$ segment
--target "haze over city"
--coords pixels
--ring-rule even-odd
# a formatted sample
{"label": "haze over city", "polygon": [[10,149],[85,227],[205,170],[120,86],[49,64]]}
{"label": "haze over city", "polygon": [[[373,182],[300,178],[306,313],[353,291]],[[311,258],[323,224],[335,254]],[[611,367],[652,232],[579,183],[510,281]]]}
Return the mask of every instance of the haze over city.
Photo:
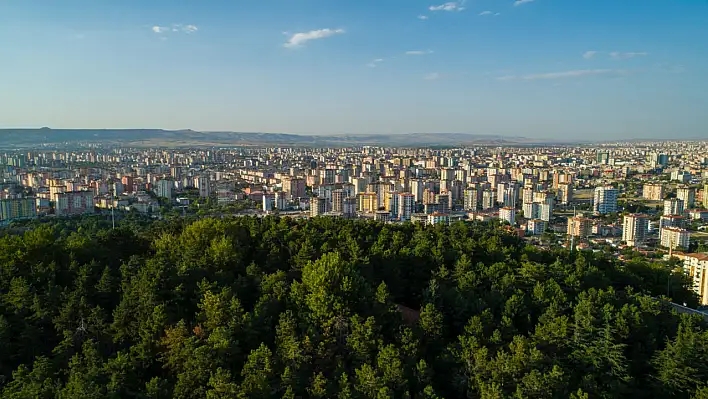
{"label": "haze over city", "polygon": [[706,138],[708,94],[708,60],[704,40],[708,33],[708,3],[704,1],[568,0],[388,1],[207,1],[49,1],[29,0],[0,2],[0,128],[49,126],[53,128],[148,128],[274,132],[309,134],[444,132],[509,135],[537,138],[618,139],[647,138]]}

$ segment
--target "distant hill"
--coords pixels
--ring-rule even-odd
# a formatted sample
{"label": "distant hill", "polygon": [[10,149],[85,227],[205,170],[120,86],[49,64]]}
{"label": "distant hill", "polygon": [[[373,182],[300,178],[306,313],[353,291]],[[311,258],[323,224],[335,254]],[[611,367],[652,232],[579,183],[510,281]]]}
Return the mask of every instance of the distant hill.
{"label": "distant hill", "polygon": [[307,135],[276,133],[238,132],[201,132],[190,130],[134,129],[62,129],[41,128],[37,129],[0,129],[0,148],[20,148],[35,147],[39,145],[51,145],[89,143],[98,143],[106,145],[183,147],[188,146],[278,145],[283,146],[310,146],[308,147],[373,145],[388,146],[449,146],[472,145],[524,145],[558,143],[558,141],[533,140],[522,137],[517,137],[460,133],[418,133],[389,135],[385,134],[347,135]]}

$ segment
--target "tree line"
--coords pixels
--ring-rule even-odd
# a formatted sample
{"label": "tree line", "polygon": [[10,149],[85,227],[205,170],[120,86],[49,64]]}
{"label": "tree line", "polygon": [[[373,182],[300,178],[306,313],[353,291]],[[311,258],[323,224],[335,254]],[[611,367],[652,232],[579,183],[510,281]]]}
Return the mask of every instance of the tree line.
{"label": "tree line", "polygon": [[496,224],[458,222],[451,225],[388,224],[331,218],[296,219],[273,217],[136,222],[126,219],[115,230],[91,217],[34,224],[24,232],[10,231],[0,237],[0,395],[4,398],[505,398],[606,398],[645,397],[708,398],[708,331],[703,317],[676,314],[666,300],[694,306],[698,303],[686,277],[663,264],[640,259],[622,263],[601,253],[539,250]]}

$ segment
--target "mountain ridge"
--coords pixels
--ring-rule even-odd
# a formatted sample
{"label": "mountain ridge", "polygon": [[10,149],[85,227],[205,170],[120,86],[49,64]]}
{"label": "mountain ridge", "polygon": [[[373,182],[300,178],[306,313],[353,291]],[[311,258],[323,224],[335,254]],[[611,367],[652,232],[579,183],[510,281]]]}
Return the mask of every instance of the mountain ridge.
{"label": "mountain ridge", "polygon": [[46,145],[93,143],[112,145],[181,147],[192,146],[272,145],[293,146],[334,146],[338,147],[368,145],[405,147],[410,146],[451,146],[503,144],[508,145],[568,144],[573,142],[560,140],[534,139],[518,136],[445,132],[427,133],[379,134],[339,134],[323,135],[268,132],[204,131],[197,131],[190,129],[170,130],[150,128],[124,129],[55,129],[44,127],[34,128],[0,129],[0,146],[11,147],[22,147],[35,146],[39,143]]}

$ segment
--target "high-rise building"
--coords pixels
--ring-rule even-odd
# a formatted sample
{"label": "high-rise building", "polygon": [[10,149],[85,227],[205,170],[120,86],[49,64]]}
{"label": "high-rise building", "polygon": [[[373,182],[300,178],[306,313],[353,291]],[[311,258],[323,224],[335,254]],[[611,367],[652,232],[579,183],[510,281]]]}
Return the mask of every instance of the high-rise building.
{"label": "high-rise building", "polygon": [[364,213],[374,213],[378,208],[377,193],[361,193],[357,195],[357,208],[359,212]]}
{"label": "high-rise building", "polygon": [[633,247],[640,246],[645,242],[649,224],[646,215],[638,214],[624,215],[623,226],[623,239],[628,245]]}
{"label": "high-rise building", "polygon": [[525,218],[530,219],[538,219],[540,216],[540,204],[536,202],[527,202],[522,205],[522,210]]}
{"label": "high-rise building", "polygon": [[531,219],[527,221],[527,226],[526,230],[528,234],[535,235],[539,235],[546,231],[548,225],[546,221],[539,219]]}
{"label": "high-rise building", "polygon": [[328,210],[327,208],[328,202],[326,198],[318,197],[312,197],[310,201],[310,216],[313,217],[324,215]]}
{"label": "high-rise building", "polygon": [[545,221],[549,222],[552,218],[553,213],[553,209],[554,207],[552,203],[540,203],[539,206],[539,214],[538,218]]}
{"label": "high-rise building", "polygon": [[203,198],[209,197],[211,194],[211,188],[209,179],[205,176],[195,176],[194,179],[194,185],[199,191],[199,196]]}
{"label": "high-rise building", "polygon": [[384,202],[384,210],[388,211],[392,217],[396,217],[398,213],[400,193],[398,192],[392,191],[387,193],[386,194],[386,198]]}
{"label": "high-rise building", "polygon": [[336,189],[332,191],[332,212],[343,213],[344,200],[346,197],[344,189]]}
{"label": "high-rise building", "polygon": [[167,180],[163,179],[158,181],[155,185],[155,194],[159,197],[168,198],[166,199],[171,199],[174,186],[174,182],[171,180]]}
{"label": "high-rise building", "polygon": [[691,209],[695,207],[695,189],[691,187],[678,187],[676,197],[678,199],[683,200],[685,210],[686,209]]}
{"label": "high-rise building", "polygon": [[684,217],[676,215],[664,215],[660,217],[660,228],[668,227],[672,227],[681,228],[684,226]]}
{"label": "high-rise building", "polygon": [[[132,176],[123,176],[121,180],[122,183],[124,187],[125,192],[130,193],[134,192],[134,180]],[[74,190],[70,190],[68,191],[72,191]]]}
{"label": "high-rise building", "polygon": [[595,213],[604,214],[610,213],[617,212],[617,206],[618,190],[610,186],[605,186],[603,187],[596,187],[594,191],[593,209]]}
{"label": "high-rise building", "polygon": [[431,225],[440,224],[449,224],[449,215],[445,213],[435,212],[433,213],[428,215],[427,218],[427,223]]}
{"label": "high-rise building", "polygon": [[463,204],[464,209],[470,211],[476,211],[482,208],[482,190],[478,187],[472,187],[474,188],[469,188],[464,191]]}
{"label": "high-rise building", "polygon": [[419,179],[411,179],[409,183],[410,187],[410,192],[414,195],[415,201],[415,202],[419,203],[423,201],[423,197],[424,187],[423,181]]}
{"label": "high-rise building", "polygon": [[445,168],[441,169],[441,180],[448,181],[454,180],[455,174],[455,170],[451,168]]}
{"label": "high-rise building", "polygon": [[665,247],[673,249],[682,248],[688,248],[690,244],[690,233],[688,230],[676,227],[663,227],[660,234],[661,238],[661,245]]}
{"label": "high-rise building", "polygon": [[342,213],[342,215],[346,218],[352,218],[356,216],[357,204],[356,198],[354,197],[348,197],[343,200]]}
{"label": "high-rise building", "polygon": [[37,216],[36,205],[36,198],[30,197],[26,198],[0,199],[0,225],[16,220],[34,218]]}
{"label": "high-rise building", "polygon": [[607,165],[609,162],[610,153],[608,152],[597,152],[596,157],[596,162],[599,164]]}
{"label": "high-rise building", "polygon": [[670,199],[664,200],[664,207],[663,214],[664,216],[677,215],[682,215],[684,211],[684,201],[681,199],[674,198]]}
{"label": "high-rise building", "polygon": [[504,190],[502,194],[502,202],[505,207],[509,207],[516,208],[517,201],[518,195],[518,190],[516,185],[508,185]]}
{"label": "high-rise building", "polygon": [[558,196],[557,194],[558,199],[561,204],[566,205],[572,202],[573,198],[573,187],[571,183],[562,183],[558,185]]}
{"label": "high-rise building", "polygon": [[663,167],[667,165],[668,163],[668,155],[659,153],[652,153],[648,155],[649,161],[649,162],[652,168]]}
{"label": "high-rise building", "polygon": [[296,199],[305,197],[306,185],[305,179],[303,178],[286,176],[282,180],[282,190],[288,194],[287,197],[291,201]]}
{"label": "high-rise building", "polygon": [[664,188],[663,184],[658,183],[654,184],[646,184],[643,186],[642,193],[643,198],[648,200],[659,201],[664,198]]}
{"label": "high-rise building", "polygon": [[516,211],[514,208],[508,207],[504,207],[499,210],[499,218],[504,221],[507,221],[510,225],[514,226],[515,224]]}
{"label": "high-rise building", "polygon": [[276,208],[275,193],[264,193],[262,197],[262,208],[263,212],[271,212]]}
{"label": "high-rise building", "polygon": [[494,191],[486,189],[485,189],[482,194],[482,210],[486,210],[493,209],[495,205],[495,195]]}
{"label": "high-rise building", "polygon": [[567,173],[563,171],[558,171],[558,170],[554,172],[553,177],[553,183],[552,185],[553,189],[558,189],[561,184],[572,184],[573,176],[571,173]]}
{"label": "high-rise building", "polygon": [[579,216],[573,217],[568,217],[567,233],[569,236],[573,236],[583,238],[590,236],[592,233],[592,219],[586,218]]}
{"label": "high-rise building", "polygon": [[75,191],[73,192],[58,193],[55,205],[55,212],[57,216],[66,216],[94,213],[94,195],[92,191]]}
{"label": "high-rise building", "polygon": [[692,281],[692,285],[695,292],[699,295],[701,305],[708,305],[708,278],[706,277],[708,273],[708,254],[702,253],[695,253],[687,254],[675,253],[672,255],[683,261],[683,269]]}
{"label": "high-rise building", "polygon": [[671,173],[671,180],[673,180],[677,181],[681,183],[685,183],[689,182],[691,178],[691,174],[689,172],[678,170],[676,170]]}
{"label": "high-rise building", "polygon": [[435,202],[439,204],[441,213],[449,213],[451,206],[450,207],[451,202],[451,198],[449,194],[450,193],[440,193],[442,194],[437,194],[435,197]]}
{"label": "high-rise building", "polygon": [[415,199],[413,195],[414,194],[404,193],[399,194],[398,209],[398,218],[402,221],[406,221],[410,220],[414,209]]}
{"label": "high-rise building", "polygon": [[331,169],[327,168],[329,169],[320,170],[320,180],[321,184],[334,184],[335,182],[335,177],[336,171],[335,169]]}

